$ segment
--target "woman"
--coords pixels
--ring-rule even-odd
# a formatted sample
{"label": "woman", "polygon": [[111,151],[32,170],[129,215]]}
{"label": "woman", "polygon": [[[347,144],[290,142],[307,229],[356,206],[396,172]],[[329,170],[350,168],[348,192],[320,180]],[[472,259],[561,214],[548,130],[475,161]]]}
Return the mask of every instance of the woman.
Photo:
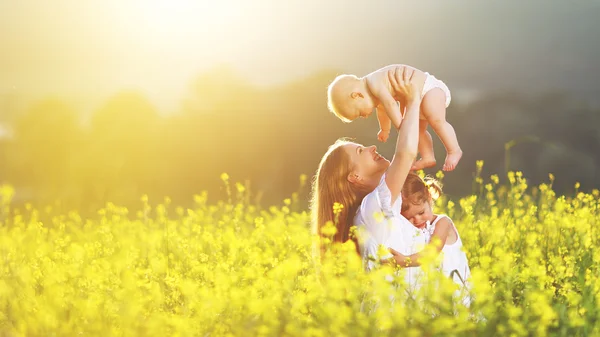
{"label": "woman", "polygon": [[[349,141],[339,140],[330,147],[322,159],[313,182],[312,201],[313,231],[320,235],[322,227],[329,221],[336,223],[337,232],[332,240],[345,243],[350,237],[350,228],[353,224],[365,229],[366,236],[360,240],[360,249],[362,257],[366,260],[371,257],[382,258],[377,256],[379,245],[391,248],[400,253],[409,255],[416,252],[417,243],[426,243],[428,237],[408,222],[400,213],[401,200],[400,193],[417,153],[419,126],[420,89],[411,80],[414,71],[409,68],[403,68],[402,73],[398,73],[390,77],[390,83],[396,91],[402,93],[407,103],[404,119],[389,116],[398,131],[395,154],[391,162],[379,155],[375,146],[366,147]],[[416,268],[407,268],[407,281],[412,283],[416,280],[418,272]],[[334,214],[333,203],[339,203],[344,206]]]}

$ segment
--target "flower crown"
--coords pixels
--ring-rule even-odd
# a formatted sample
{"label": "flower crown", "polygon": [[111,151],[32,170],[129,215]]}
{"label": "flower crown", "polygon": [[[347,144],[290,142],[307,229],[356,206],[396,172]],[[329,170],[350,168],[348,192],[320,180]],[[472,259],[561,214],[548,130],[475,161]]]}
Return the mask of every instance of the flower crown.
{"label": "flower crown", "polygon": [[440,196],[440,194],[439,189],[434,186],[434,180],[430,179],[426,179],[428,180],[423,180],[423,182],[430,196],[434,201],[438,199]]}

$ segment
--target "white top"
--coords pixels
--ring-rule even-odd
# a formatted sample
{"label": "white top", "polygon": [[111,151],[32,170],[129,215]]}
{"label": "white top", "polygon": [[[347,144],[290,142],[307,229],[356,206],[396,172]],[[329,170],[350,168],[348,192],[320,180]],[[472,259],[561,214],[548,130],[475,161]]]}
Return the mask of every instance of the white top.
{"label": "white top", "polygon": [[[447,218],[450,222],[454,231],[455,231],[457,238],[456,242],[449,244],[445,244],[442,250],[442,263],[441,268],[443,273],[447,276],[452,277],[453,280],[460,285],[467,285],[465,284],[470,275],[470,270],[466,254],[462,249],[463,245],[459,234],[452,220],[447,215],[438,215],[436,219],[432,223],[427,225],[427,229],[431,236],[438,221],[443,218]],[[456,272],[452,272],[456,270]]]}
{"label": "white top", "polygon": [[[430,239],[430,233],[426,230],[421,230],[412,225],[409,221],[400,214],[402,199],[400,195],[392,204],[391,192],[387,185],[384,174],[375,190],[364,197],[354,219],[354,223],[361,233],[360,246],[361,255],[367,264],[367,269],[373,268],[373,262],[368,260],[369,257],[376,258],[379,245],[391,248],[405,255],[411,255],[422,249]],[[405,277],[407,284],[417,286],[422,271],[420,267],[405,268],[406,272]]]}

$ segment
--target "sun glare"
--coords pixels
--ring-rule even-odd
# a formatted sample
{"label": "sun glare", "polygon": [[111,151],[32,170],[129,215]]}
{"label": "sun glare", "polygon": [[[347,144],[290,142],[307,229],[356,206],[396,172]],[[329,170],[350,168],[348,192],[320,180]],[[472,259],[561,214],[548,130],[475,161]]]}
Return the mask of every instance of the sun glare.
{"label": "sun glare", "polygon": [[147,1],[137,1],[135,10],[140,14],[146,25],[167,33],[188,33],[194,31],[203,31],[208,32],[212,27],[224,24],[231,25],[230,14],[235,10],[235,4],[231,1],[217,1],[169,0],[145,0]]}

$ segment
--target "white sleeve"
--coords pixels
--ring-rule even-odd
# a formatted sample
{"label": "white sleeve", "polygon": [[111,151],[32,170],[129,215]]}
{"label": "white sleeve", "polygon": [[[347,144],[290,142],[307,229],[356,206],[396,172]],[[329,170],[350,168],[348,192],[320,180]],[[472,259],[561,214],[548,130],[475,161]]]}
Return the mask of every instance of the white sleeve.
{"label": "white sleeve", "polygon": [[384,175],[376,189],[363,198],[355,220],[357,225],[364,225],[371,238],[375,241],[370,243],[377,245],[382,244],[385,245],[390,235],[390,223],[395,216],[399,216],[399,212],[401,205],[401,198],[399,197],[393,205],[392,202],[391,192],[388,187]]}

